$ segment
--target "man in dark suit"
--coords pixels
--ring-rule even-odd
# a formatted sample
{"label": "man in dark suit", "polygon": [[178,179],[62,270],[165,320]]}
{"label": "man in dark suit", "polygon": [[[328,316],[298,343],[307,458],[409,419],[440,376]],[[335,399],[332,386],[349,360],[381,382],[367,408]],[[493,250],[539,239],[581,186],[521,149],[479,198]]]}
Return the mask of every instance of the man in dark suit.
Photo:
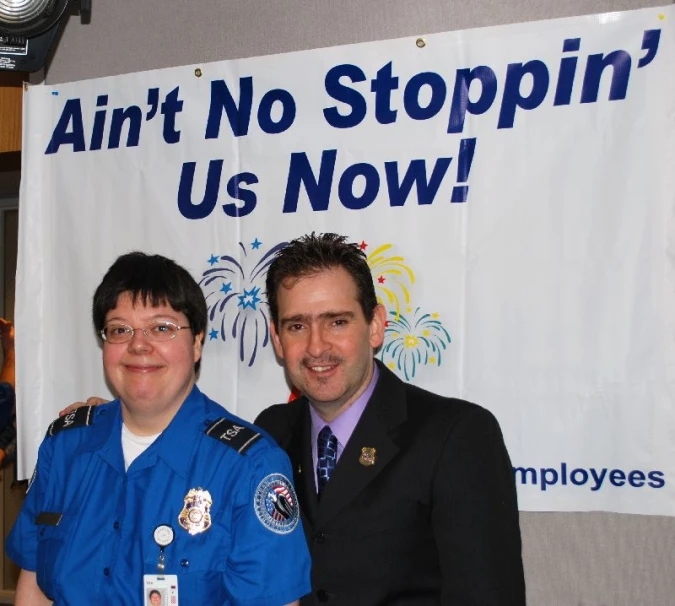
{"label": "man in dark suit", "polygon": [[295,240],[280,251],[267,272],[267,293],[272,319],[272,338],[276,353],[283,362],[289,381],[304,395],[293,402],[270,407],[261,413],[255,422],[272,435],[291,457],[304,526],[312,557],[312,593],[302,604],[328,603],[349,606],[448,604],[463,606],[519,606],[526,603],[516,493],[511,465],[497,420],[487,410],[463,400],[445,398],[404,383],[372,356],[384,339],[385,309],[377,303],[372,277],[363,251],[334,234],[312,235]]}

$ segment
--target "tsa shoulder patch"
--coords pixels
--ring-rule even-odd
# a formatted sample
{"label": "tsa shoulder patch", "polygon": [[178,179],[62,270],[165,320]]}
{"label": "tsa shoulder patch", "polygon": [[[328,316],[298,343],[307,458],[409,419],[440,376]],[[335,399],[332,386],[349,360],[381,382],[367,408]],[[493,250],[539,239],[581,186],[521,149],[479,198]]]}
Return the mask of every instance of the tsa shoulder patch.
{"label": "tsa shoulder patch", "polygon": [[267,476],[259,483],[254,496],[254,510],[260,522],[268,529],[278,534],[288,534],[296,528],[299,520],[299,510],[297,497],[291,482],[282,474],[275,473]]}
{"label": "tsa shoulder patch", "polygon": [[242,455],[254,442],[261,438],[261,434],[248,427],[236,423],[230,419],[224,418],[220,418],[208,426],[205,431],[206,435],[215,439],[229,446]]}
{"label": "tsa shoulder patch", "polygon": [[93,415],[95,408],[94,406],[83,406],[70,413],[53,421],[46,432],[46,437],[51,437],[64,430],[79,427],[89,426],[93,424]]}

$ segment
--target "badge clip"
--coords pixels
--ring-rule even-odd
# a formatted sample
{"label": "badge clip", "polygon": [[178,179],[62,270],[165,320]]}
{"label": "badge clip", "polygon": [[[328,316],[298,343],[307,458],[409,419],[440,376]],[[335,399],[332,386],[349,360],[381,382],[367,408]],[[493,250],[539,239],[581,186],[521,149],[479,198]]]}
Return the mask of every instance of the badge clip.
{"label": "badge clip", "polygon": [[153,533],[153,537],[156,543],[160,548],[160,552],[158,558],[157,568],[158,574],[163,574],[165,570],[165,554],[164,552],[165,548],[173,542],[175,534],[171,526],[163,524],[156,527]]}

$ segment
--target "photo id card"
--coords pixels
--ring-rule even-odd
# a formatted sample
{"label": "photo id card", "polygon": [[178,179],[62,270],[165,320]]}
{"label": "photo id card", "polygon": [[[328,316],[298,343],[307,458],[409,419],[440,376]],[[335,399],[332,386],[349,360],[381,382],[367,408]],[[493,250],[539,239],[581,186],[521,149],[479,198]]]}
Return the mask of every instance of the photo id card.
{"label": "photo id card", "polygon": [[143,578],[144,606],[179,606],[178,595],[178,584],[177,575],[152,575],[146,574]]}

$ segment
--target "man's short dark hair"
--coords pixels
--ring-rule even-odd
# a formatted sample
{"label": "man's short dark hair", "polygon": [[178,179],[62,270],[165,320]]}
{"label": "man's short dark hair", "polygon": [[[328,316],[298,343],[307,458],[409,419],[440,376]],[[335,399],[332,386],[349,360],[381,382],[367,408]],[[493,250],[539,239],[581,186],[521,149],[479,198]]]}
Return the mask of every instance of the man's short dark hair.
{"label": "man's short dark hair", "polygon": [[161,599],[161,593],[159,590],[155,589],[154,589],[149,592],[148,597],[150,598],[154,595],[158,595]]}
{"label": "man's short dark hair", "polygon": [[[112,264],[94,293],[92,309],[93,322],[97,334],[104,328],[107,313],[116,307],[121,294],[128,293],[132,301],[151,306],[168,305],[176,311],[184,314],[194,335],[201,333],[203,343],[207,325],[207,307],[202,290],[187,270],[172,260],[160,255],[150,255],[140,252],[132,252],[121,256]],[[199,371],[199,360],[195,366],[195,370]]]}
{"label": "man's short dark hair", "polygon": [[269,267],[266,278],[267,298],[273,323],[278,326],[278,290],[286,280],[310,276],[329,269],[342,268],[353,278],[357,289],[357,298],[367,322],[372,321],[377,301],[372,275],[364,252],[355,244],[347,242],[347,237],[332,233],[317,234],[313,233],[293,240],[285,247],[278,252]]}

